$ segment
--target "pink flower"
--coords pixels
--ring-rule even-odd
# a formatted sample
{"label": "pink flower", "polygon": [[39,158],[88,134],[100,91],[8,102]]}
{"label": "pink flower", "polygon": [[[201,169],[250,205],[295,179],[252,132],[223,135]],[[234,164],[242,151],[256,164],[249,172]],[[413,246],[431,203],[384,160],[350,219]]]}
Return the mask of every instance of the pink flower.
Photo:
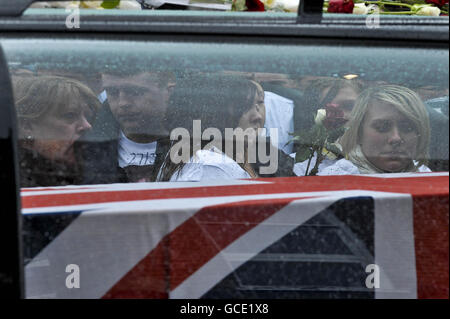
{"label": "pink flower", "polygon": [[340,127],[346,123],[347,121],[344,117],[344,113],[342,109],[340,109],[339,105],[330,103],[326,105],[326,116],[322,123],[327,130],[331,130],[336,129]]}
{"label": "pink flower", "polygon": [[354,4],[353,0],[331,0],[329,1],[328,12],[331,13],[351,13],[353,12]]}

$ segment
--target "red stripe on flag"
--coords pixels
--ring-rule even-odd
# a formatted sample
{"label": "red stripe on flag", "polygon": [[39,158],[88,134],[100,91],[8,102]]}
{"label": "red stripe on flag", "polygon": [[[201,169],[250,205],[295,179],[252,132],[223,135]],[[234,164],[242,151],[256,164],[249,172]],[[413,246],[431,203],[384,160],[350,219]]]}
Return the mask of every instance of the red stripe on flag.
{"label": "red stripe on flag", "polygon": [[448,196],[435,196],[413,197],[414,213],[414,230],[416,261],[418,299],[427,298],[442,298],[449,299],[449,200]]}
{"label": "red stripe on flag", "polygon": [[[145,257],[105,294],[104,298],[160,298],[167,295],[169,291],[174,289],[227,246],[244,234],[297,198],[245,201],[207,207],[203,208],[169,234]],[[166,280],[168,285],[156,284]],[[167,260],[162,260],[161,256],[166,256]]]}
{"label": "red stripe on flag", "polygon": [[396,178],[378,178],[363,176],[314,176],[310,177],[295,177],[264,180],[271,183],[263,184],[240,185],[226,186],[212,186],[166,189],[136,190],[127,190],[115,191],[107,191],[61,194],[50,194],[22,196],[22,208],[31,208],[89,204],[128,201],[184,198],[230,196],[289,193],[304,192],[349,190],[358,189],[412,194],[413,195],[448,194],[448,176]]}

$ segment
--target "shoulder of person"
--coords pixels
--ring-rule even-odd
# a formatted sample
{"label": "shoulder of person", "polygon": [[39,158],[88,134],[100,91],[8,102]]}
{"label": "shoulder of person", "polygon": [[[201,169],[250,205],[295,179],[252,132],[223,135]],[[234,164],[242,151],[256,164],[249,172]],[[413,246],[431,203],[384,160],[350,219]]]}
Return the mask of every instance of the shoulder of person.
{"label": "shoulder of person", "polygon": [[[293,170],[295,175],[300,176],[304,176],[307,168],[308,168],[308,164],[309,160],[304,160],[306,161],[294,163],[294,167]],[[321,175],[321,171],[322,171],[328,167],[334,165],[336,162],[336,160],[331,160],[325,157],[319,165],[319,171],[318,175]],[[315,153],[309,164],[309,171],[311,171],[316,163],[317,155]],[[295,153],[289,155],[294,158],[295,158]]]}
{"label": "shoulder of person", "polygon": [[274,102],[289,104],[293,106],[294,104],[294,102],[292,100],[277,94],[269,91],[264,91],[264,94],[265,102],[268,103],[273,101]]}
{"label": "shoulder of person", "polygon": [[212,149],[204,149],[197,151],[193,157],[191,158],[190,163],[197,163],[205,165],[211,165],[213,166],[225,164],[237,164],[236,162],[221,151],[215,147],[210,148]]}
{"label": "shoulder of person", "polygon": [[360,174],[360,173],[357,167],[352,162],[348,160],[343,158],[343,159],[331,161],[330,165],[328,165],[319,171],[318,175],[349,175]]}
{"label": "shoulder of person", "polygon": [[227,156],[219,150],[214,148],[207,150],[198,150],[188,163],[186,163],[180,171],[175,172],[170,181],[195,181],[221,179],[235,179],[250,178],[250,176],[232,159]]}
{"label": "shoulder of person", "polygon": [[[432,171],[429,167],[425,165],[420,165],[422,166],[418,167],[418,172],[432,172]],[[419,163],[415,161],[414,160],[414,164],[416,165]]]}

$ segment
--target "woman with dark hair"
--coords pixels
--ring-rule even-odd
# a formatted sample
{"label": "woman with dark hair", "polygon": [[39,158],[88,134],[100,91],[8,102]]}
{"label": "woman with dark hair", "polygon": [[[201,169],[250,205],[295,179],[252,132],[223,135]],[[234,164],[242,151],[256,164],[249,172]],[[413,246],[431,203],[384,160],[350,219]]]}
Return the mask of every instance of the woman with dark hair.
{"label": "woman with dark hair", "polygon": [[45,186],[54,186],[76,184],[82,183],[82,171],[76,144],[84,134],[91,129],[93,118],[100,105],[96,96],[89,88],[77,80],[56,76],[30,76],[20,75],[13,78],[13,85],[18,125],[20,172],[22,187]]}
{"label": "woman with dark hair", "polygon": [[[160,172],[159,180],[182,181],[197,181],[209,179],[229,179],[254,178],[261,176],[260,172],[261,162],[256,157],[259,147],[263,147],[278,160],[279,151],[272,146],[261,130],[264,126],[265,116],[264,91],[258,83],[237,76],[212,74],[208,75],[191,75],[179,80],[169,101],[167,116],[168,125],[172,130],[172,136],[176,128],[183,128],[177,131],[183,133],[185,138],[179,139],[173,144]],[[285,171],[291,173],[293,163]],[[185,153],[180,155],[177,150],[181,150]],[[276,174],[283,174],[279,168]]]}

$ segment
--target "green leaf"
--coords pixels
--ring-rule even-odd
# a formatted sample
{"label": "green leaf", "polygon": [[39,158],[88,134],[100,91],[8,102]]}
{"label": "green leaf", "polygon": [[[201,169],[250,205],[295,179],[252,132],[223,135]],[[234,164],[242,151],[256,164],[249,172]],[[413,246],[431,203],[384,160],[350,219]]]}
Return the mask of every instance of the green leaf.
{"label": "green leaf", "polygon": [[313,152],[309,147],[305,145],[301,145],[299,149],[297,150],[295,160],[296,163],[305,161],[306,160],[312,156]]}
{"label": "green leaf", "polygon": [[284,145],[286,146],[296,141],[299,141],[300,139],[300,137],[299,136],[295,136]]}
{"label": "green leaf", "polygon": [[120,0],[106,0],[102,2],[101,7],[105,8],[106,9],[111,9],[115,8],[120,4]]}
{"label": "green leaf", "polygon": [[341,150],[339,148],[335,143],[327,143],[326,145],[326,149],[330,152],[331,152],[337,156],[343,156],[343,154]]}
{"label": "green leaf", "polygon": [[335,141],[344,134],[347,128],[346,128],[343,126],[340,127],[329,132],[328,131],[329,140],[334,142]]}
{"label": "green leaf", "polygon": [[293,137],[294,141],[299,141],[303,144],[310,145],[313,143],[314,139],[312,132],[308,131],[300,131],[294,138]]}

